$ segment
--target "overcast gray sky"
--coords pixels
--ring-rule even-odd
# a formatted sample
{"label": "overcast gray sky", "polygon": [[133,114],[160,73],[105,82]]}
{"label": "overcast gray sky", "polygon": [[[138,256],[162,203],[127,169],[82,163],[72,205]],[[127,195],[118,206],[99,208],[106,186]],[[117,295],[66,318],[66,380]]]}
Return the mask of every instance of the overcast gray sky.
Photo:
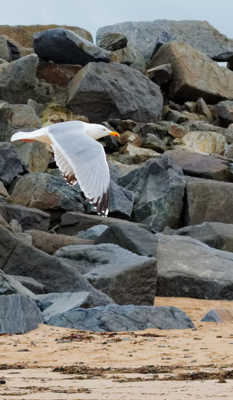
{"label": "overcast gray sky", "polygon": [[233,2],[230,0],[196,0],[194,1],[184,0],[87,0],[6,0],[1,2],[0,15],[0,25],[15,25],[48,24],[53,23],[61,25],[71,25],[83,27],[91,32],[94,37],[96,30],[100,27],[118,22],[129,21],[149,21],[157,19],[172,19],[176,20],[191,19],[206,20],[213,25],[222,33],[233,39]]}

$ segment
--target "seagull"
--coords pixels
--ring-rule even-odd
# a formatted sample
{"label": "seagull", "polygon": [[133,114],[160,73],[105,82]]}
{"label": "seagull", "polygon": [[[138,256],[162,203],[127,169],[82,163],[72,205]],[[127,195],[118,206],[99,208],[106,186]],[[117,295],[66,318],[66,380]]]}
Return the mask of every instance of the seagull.
{"label": "seagull", "polygon": [[80,121],[70,121],[66,122],[56,123],[49,126],[43,127],[32,132],[16,132],[11,138],[11,142],[18,141],[28,142],[39,141],[49,145],[52,149],[55,161],[58,167],[68,184],[74,185],[78,182],[82,191],[87,199],[95,208],[99,215],[107,216],[109,211],[109,195],[110,175],[105,153],[102,145],[97,140],[102,137],[110,135],[115,136],[120,136],[118,132],[111,130],[100,124],[88,123]]}

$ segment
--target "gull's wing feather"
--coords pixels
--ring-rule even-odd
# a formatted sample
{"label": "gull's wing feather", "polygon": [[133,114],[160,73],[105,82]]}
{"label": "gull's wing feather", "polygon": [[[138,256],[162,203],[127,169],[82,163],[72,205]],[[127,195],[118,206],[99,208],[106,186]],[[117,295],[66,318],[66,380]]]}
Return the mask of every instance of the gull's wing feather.
{"label": "gull's wing feather", "polygon": [[83,123],[71,122],[70,123],[53,125],[48,127],[48,135],[52,143],[51,145],[53,149],[56,163],[64,176],[70,184],[79,183],[81,189],[87,198],[96,208],[98,213],[105,215],[108,213],[109,188],[110,180],[109,170],[103,146],[85,133]]}

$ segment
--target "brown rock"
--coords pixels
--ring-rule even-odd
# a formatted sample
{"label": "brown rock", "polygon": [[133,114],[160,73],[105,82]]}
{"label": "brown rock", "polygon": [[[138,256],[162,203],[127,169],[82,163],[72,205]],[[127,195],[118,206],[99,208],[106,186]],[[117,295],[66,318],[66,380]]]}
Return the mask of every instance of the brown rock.
{"label": "brown rock", "polygon": [[37,70],[37,76],[39,79],[43,79],[49,83],[51,84],[55,84],[64,87],[66,87],[70,81],[71,80],[72,80],[77,72],[79,72],[82,67],[83,66],[77,65],[61,64],[57,64],[50,62],[40,61]]}
{"label": "brown rock", "polygon": [[224,99],[233,99],[233,73],[228,69],[220,67],[216,62],[212,61],[204,54],[196,50],[186,43],[180,43],[175,41],[164,45],[157,51],[152,60],[151,66],[155,67],[162,64],[171,63],[173,71],[173,77],[170,86],[169,95],[174,99],[180,101],[191,100],[195,100],[202,96],[206,102],[215,103],[219,100]]}
{"label": "brown rock", "polygon": [[27,233],[31,234],[32,240],[32,245],[37,248],[49,254],[53,254],[59,249],[62,247],[75,244],[77,245],[94,244],[93,240],[84,239],[62,234],[54,234],[34,229],[32,230],[28,230]]}
{"label": "brown rock", "polygon": [[141,146],[142,142],[142,140],[139,134],[137,134],[128,130],[121,134],[119,140],[121,145],[125,145],[126,143],[130,143],[135,145],[137,146]]}

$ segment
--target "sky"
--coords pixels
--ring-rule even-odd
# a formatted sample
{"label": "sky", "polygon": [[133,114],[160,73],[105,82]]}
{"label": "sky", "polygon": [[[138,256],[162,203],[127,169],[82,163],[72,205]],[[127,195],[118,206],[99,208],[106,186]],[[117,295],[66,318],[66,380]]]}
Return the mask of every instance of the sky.
{"label": "sky", "polygon": [[1,1],[0,21],[0,25],[22,25],[45,24],[52,24],[78,26],[87,29],[95,37],[96,30],[100,27],[126,21],[152,21],[158,19],[183,20],[206,20],[222,33],[228,36],[229,38],[233,38],[233,25],[232,21],[233,13],[233,2],[230,0],[196,0],[194,1],[184,0],[90,0],[86,1],[82,0],[13,0]]}

